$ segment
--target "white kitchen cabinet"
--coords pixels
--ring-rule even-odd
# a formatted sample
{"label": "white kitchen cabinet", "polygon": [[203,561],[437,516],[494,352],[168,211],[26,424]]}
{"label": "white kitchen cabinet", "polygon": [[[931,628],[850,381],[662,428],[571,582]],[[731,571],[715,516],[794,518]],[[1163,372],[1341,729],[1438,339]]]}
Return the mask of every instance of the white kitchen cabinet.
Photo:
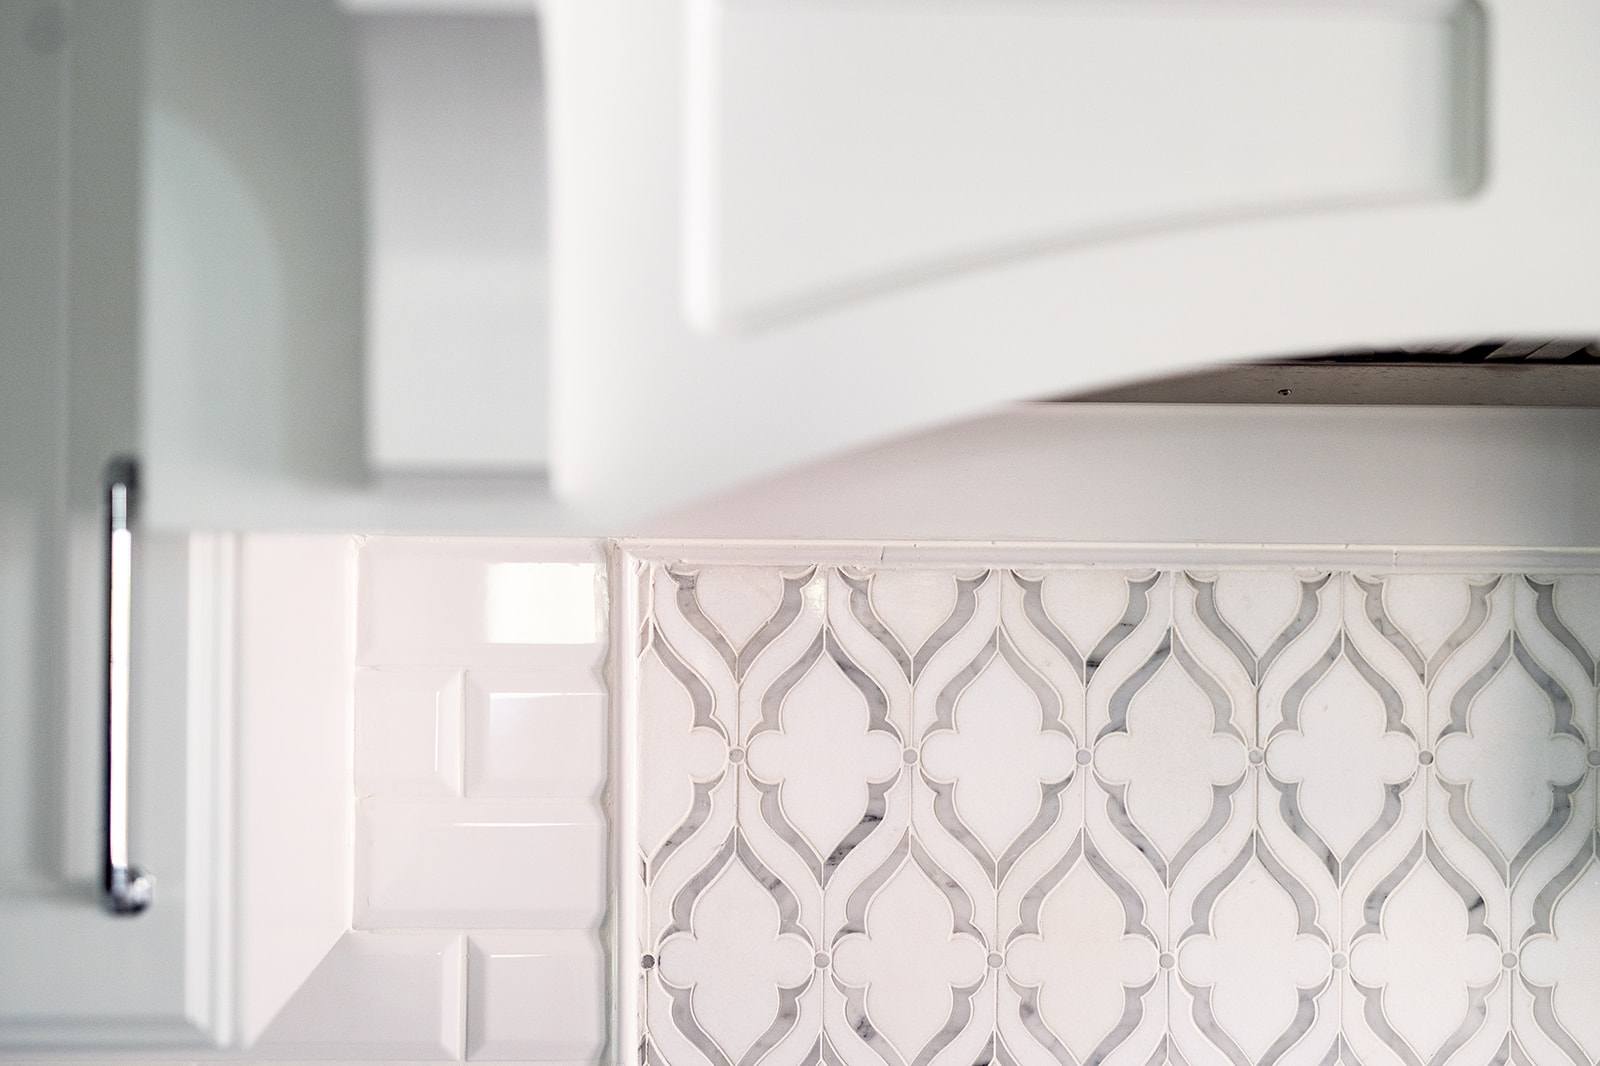
{"label": "white kitchen cabinet", "polygon": [[[5,127],[59,138],[59,215],[72,234],[61,266],[74,320],[66,350],[100,368],[81,401],[84,419],[105,439],[79,449],[88,465],[120,452],[139,459],[144,483],[143,523],[155,529],[546,529],[557,523],[544,486],[544,239],[537,24],[531,15],[411,21],[378,15],[360,22],[330,2],[77,1],[46,12],[58,22],[48,53],[38,51],[43,15],[14,12],[7,47],[32,59],[11,69],[32,95]],[[433,70],[436,88],[461,70],[478,72],[451,96],[403,75]],[[462,160],[481,141],[473,160],[416,174],[424,161]]]}
{"label": "white kitchen cabinet", "polygon": [[[0,245],[6,249],[0,272],[0,346],[5,368],[0,397],[0,473],[4,486],[4,529],[0,542],[5,660],[0,672],[0,1046],[62,1040],[160,1040],[215,1023],[213,968],[218,930],[205,860],[212,848],[213,772],[210,721],[186,715],[190,645],[209,636],[198,613],[190,627],[190,558],[180,538],[140,545],[141,580],[134,611],[136,703],[163,708],[133,736],[132,831],[138,862],[160,873],[161,906],[134,920],[112,917],[100,908],[102,707],[106,672],[101,470],[107,458],[126,450],[128,427],[112,397],[129,384],[95,342],[99,326],[126,313],[126,306],[67,307],[60,279],[74,248],[62,189],[67,143],[51,115],[66,87],[61,55],[64,27],[44,12],[9,4],[2,9],[0,120],[9,142],[0,159]],[[80,357],[68,358],[66,338],[70,326]]]}
{"label": "white kitchen cabinet", "polygon": [[66,33],[75,202],[71,289],[95,307],[93,340],[116,371],[99,390],[145,468],[148,522],[161,528],[406,529],[434,532],[641,533],[652,515],[810,459],[1028,399],[1231,359],[1468,337],[1578,335],[1600,332],[1596,279],[1581,254],[1600,232],[1600,135],[1588,119],[1600,69],[1589,49],[1600,15],[1574,0],[1203,3],[725,0],[551,2],[74,0]]}
{"label": "white kitchen cabinet", "polygon": [[[243,553],[229,536],[148,529],[137,489],[132,502],[131,666],[126,759],[107,761],[108,462],[139,450],[138,366],[124,343],[136,318],[135,287],[127,273],[134,186],[119,183],[119,163],[137,132],[130,88],[100,76],[81,86],[71,66],[117,69],[101,59],[134,37],[133,6],[106,5],[90,23],[59,19],[53,7],[0,4],[0,250],[0,769],[0,1054],[31,1048],[193,1046],[247,1039],[265,1023],[349,924],[339,865],[347,863],[347,673],[339,657],[350,604],[338,597],[353,562],[343,540],[292,555],[265,545]],[[102,774],[112,765],[127,794],[126,860],[153,880],[151,905],[139,914],[112,914],[105,906],[103,883],[108,823]],[[67,129],[55,119],[71,91],[89,95],[99,122]],[[302,596],[291,619],[264,590]]]}

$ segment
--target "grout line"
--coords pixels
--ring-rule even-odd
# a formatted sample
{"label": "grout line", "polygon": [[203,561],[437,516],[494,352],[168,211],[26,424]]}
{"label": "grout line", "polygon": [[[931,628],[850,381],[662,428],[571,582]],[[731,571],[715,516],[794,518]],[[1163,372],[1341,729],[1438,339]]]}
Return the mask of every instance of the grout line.
{"label": "grout line", "polygon": [[[1347,1027],[1345,994],[1351,953],[1346,924],[1346,892],[1350,882],[1350,872],[1341,865],[1342,877],[1336,880],[1334,898],[1335,943],[1334,951],[1345,953],[1345,964],[1343,968],[1333,968],[1331,974],[1334,985],[1334,1001],[1337,1013],[1336,1039],[1342,1039]],[[1345,649],[1349,647],[1348,587],[1352,579],[1348,573],[1335,574],[1337,585],[1336,619],[1341,642]],[[1263,757],[1263,772],[1267,765]]]}
{"label": "grout line", "polygon": [[470,934],[463,930],[458,933],[458,947],[461,972],[458,999],[458,1037],[456,1055],[457,1061],[464,1061],[470,1044],[469,1021],[469,1006],[472,988],[469,945],[470,941]]}
{"label": "grout line", "polygon": [[454,799],[463,800],[469,798],[467,779],[469,730],[468,729],[468,691],[470,683],[471,671],[466,668],[461,668],[456,671],[457,675],[457,695],[456,704],[457,728],[457,748],[455,772],[455,794]]}
{"label": "grout line", "polygon": [[649,609],[654,585],[642,586],[640,582],[652,578],[652,568],[626,550],[618,541],[605,542],[608,572],[612,579],[608,607],[609,646],[606,659],[608,742],[608,778],[605,790],[605,806],[611,840],[607,855],[608,907],[602,940],[606,958],[607,1046],[601,1056],[615,1066],[622,1066],[631,1058],[644,1030],[642,1015],[648,994],[637,966],[642,945],[639,926],[641,919],[649,936],[649,890],[634,874],[637,829],[633,795],[637,761],[638,628],[633,622]]}
{"label": "grout line", "polygon": [[1592,571],[1600,567],[1600,548],[1584,547],[1493,545],[1419,545],[1314,543],[965,541],[695,540],[623,540],[612,541],[631,555],[649,562],[688,562],[698,565],[788,565],[799,557],[824,565],[855,565],[886,569],[932,565],[1086,567],[1139,565],[1171,570],[1197,566],[1249,569],[1294,566],[1341,569],[1366,568],[1381,572],[1403,569],[1510,572],[1529,568],[1541,572]]}
{"label": "grout line", "polygon": [[345,889],[348,906],[346,915],[347,931],[357,930],[357,892],[366,889],[360,878],[361,866],[360,819],[362,800],[356,787],[357,706],[356,685],[361,672],[361,657],[363,600],[362,595],[365,560],[365,539],[352,536],[345,547],[348,563],[346,592],[349,611],[347,632],[349,669],[344,688],[345,737],[344,766],[345,781],[349,782],[345,850],[349,860],[344,866]]}

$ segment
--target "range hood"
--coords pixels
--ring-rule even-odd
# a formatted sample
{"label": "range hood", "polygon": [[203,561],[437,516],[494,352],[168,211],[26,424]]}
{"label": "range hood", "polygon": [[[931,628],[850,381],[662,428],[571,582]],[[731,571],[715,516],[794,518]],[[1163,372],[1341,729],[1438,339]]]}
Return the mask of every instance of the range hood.
{"label": "range hood", "polygon": [[1087,403],[1286,404],[1600,407],[1600,342],[1568,338],[1525,341],[1490,340],[1399,348],[1361,350],[1285,359],[1271,359],[1204,369],[1062,397],[1063,402]]}

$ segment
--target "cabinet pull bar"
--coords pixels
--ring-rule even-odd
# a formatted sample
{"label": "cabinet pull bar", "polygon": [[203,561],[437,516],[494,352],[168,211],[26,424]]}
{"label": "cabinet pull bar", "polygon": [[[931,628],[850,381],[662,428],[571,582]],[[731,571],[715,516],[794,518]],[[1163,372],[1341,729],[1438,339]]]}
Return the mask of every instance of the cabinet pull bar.
{"label": "cabinet pull bar", "polygon": [[104,812],[103,903],[112,914],[133,916],[145,910],[152,899],[152,880],[130,862],[128,851],[128,778],[133,538],[133,521],[138,488],[136,463],[121,457],[108,464],[105,481],[107,513],[106,538],[106,662],[104,732]]}

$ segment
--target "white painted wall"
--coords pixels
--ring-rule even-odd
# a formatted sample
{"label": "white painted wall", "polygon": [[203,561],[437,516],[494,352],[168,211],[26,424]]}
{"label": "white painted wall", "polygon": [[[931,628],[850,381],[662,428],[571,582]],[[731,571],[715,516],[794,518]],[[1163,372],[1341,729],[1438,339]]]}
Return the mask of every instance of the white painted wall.
{"label": "white painted wall", "polygon": [[796,468],[647,523],[649,536],[882,541],[1044,541],[1126,545],[1251,544],[1437,548],[1447,546],[1565,549],[1600,546],[1600,468],[1592,459],[1600,439],[1600,412],[1588,409],[1099,404],[1030,404]]}

